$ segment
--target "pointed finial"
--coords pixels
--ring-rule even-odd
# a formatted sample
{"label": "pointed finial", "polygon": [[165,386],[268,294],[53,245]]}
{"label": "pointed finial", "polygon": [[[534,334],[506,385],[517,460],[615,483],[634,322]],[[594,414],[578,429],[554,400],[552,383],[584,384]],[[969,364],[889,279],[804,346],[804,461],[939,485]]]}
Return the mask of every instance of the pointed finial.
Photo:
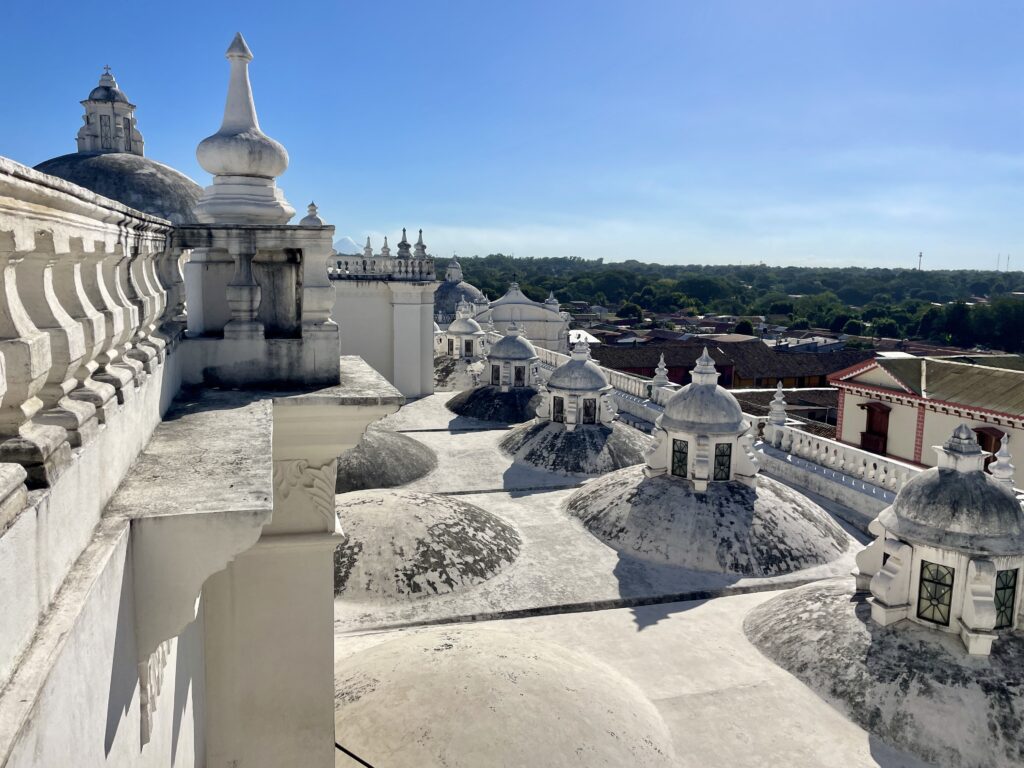
{"label": "pointed finial", "polygon": [[668,375],[668,369],[665,362],[664,353],[660,353],[659,360],[652,383],[656,386],[667,386],[670,382]]}
{"label": "pointed finial", "polygon": [[572,354],[572,359],[583,360],[591,359],[591,358],[589,345],[585,339],[581,336],[573,347]]}
{"label": "pointed finial", "polygon": [[423,231],[421,227],[418,232],[418,238],[414,248],[414,254],[416,258],[426,258],[426,247],[423,241]]}
{"label": "pointed finial", "polygon": [[716,385],[719,375],[714,364],[714,359],[709,355],[706,345],[701,355],[696,362],[696,364],[691,374],[691,379],[694,384],[703,385]]}
{"label": "pointed finial", "polygon": [[324,226],[324,222],[318,215],[318,209],[315,203],[311,202],[307,207],[307,216],[300,221],[300,226],[311,227],[320,227]]}
{"label": "pointed finial", "polygon": [[417,244],[422,245],[423,245],[423,231],[421,227],[418,231],[418,237]]}
{"label": "pointed finial", "polygon": [[786,405],[783,392],[782,382],[780,381],[777,386],[776,392],[770,404],[768,422],[778,426],[785,426],[787,416],[785,407]]}
{"label": "pointed finial", "polygon": [[253,55],[241,33],[237,32],[225,54],[228,59],[238,58],[243,59],[247,62],[252,61]]}
{"label": "pointed finial", "polygon": [[381,251],[380,255],[385,258],[390,257],[390,249],[388,243],[388,239],[386,235],[384,237],[384,242]]}
{"label": "pointed finial", "polygon": [[109,75],[111,74],[111,69],[110,65],[104,65],[103,70],[104,70],[104,74]]}
{"label": "pointed finial", "polygon": [[961,423],[954,431],[950,439],[941,446],[934,446],[937,452],[938,466],[945,469],[952,469],[961,472],[983,471],[985,461],[991,454],[982,450],[973,431],[968,424]]}
{"label": "pointed finial", "polygon": [[204,223],[238,223],[285,224],[295,213],[273,181],[288,167],[288,153],[282,145],[262,132],[257,117],[247,66],[254,57],[239,32],[227,50],[226,56],[230,64],[229,84],[222,123],[218,132],[201,141],[195,153],[202,168],[216,177],[246,177],[245,185],[216,183],[205,190],[196,208],[197,219]]}
{"label": "pointed finial", "polygon": [[996,459],[990,466],[990,472],[995,479],[1013,489],[1013,480],[1015,467],[1011,462],[1011,455],[1008,449],[1009,434],[1004,433],[999,450],[995,454]]}
{"label": "pointed finial", "polygon": [[373,257],[373,253],[370,236],[367,236],[365,245],[363,249],[363,257],[369,259]]}

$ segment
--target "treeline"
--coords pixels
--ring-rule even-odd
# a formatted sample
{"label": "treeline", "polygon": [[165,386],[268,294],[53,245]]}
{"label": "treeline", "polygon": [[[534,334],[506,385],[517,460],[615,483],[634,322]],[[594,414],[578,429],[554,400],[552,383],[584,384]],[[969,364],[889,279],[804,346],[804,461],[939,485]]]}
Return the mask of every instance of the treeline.
{"label": "treeline", "polygon": [[[1012,351],[1024,351],[1024,300],[1009,295],[1024,290],[1024,272],[792,267],[757,265],[726,266],[666,265],[630,261],[612,264],[575,257],[533,259],[494,254],[484,257],[459,258],[467,280],[495,298],[503,294],[514,277],[529,297],[542,301],[552,289],[561,302],[584,301],[616,310],[634,305],[654,314],[676,312],[771,315],[797,328],[814,327],[877,336],[914,338],[965,346],[981,345]],[[969,305],[974,297],[988,298],[990,303]],[[440,275],[448,261],[438,259]]]}

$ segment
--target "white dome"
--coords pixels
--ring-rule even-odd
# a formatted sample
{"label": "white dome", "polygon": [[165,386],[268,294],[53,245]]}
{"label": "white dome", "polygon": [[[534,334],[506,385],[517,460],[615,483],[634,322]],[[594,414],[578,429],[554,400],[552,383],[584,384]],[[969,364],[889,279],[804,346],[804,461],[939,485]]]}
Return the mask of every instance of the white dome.
{"label": "white dome", "polygon": [[976,553],[1015,555],[1024,553],[1024,509],[1011,489],[984,472],[984,462],[988,454],[982,451],[971,428],[962,423],[943,447],[939,448],[939,466],[923,471],[905,484],[892,504],[879,515],[879,521],[887,531],[910,542]]}
{"label": "white dome", "polygon": [[532,343],[520,334],[519,329],[515,329],[491,346],[487,358],[492,361],[506,360],[515,361],[532,360],[538,357],[536,350]]}
{"label": "white dome", "polygon": [[663,416],[659,419],[659,426],[668,431],[677,431],[707,434],[735,434],[745,431],[748,425],[744,420],[742,410],[736,398],[729,392],[717,384],[718,375],[712,359],[705,349],[692,373],[692,382],[674,394],[666,405]]}
{"label": "white dome", "polygon": [[610,388],[610,383],[606,374],[590,357],[589,348],[585,341],[580,341],[575,345],[570,359],[552,372],[547,382],[547,388],[552,389],[588,392],[596,391]]}
{"label": "white dome", "polygon": [[633,682],[592,655],[521,632],[474,626],[457,626],[405,632],[398,637],[336,661],[336,722],[346,745],[373,765],[403,768],[444,765],[453,768],[479,768],[503,766],[588,766],[592,768],[650,768],[676,765],[672,738],[656,707]]}
{"label": "white dome", "polygon": [[472,318],[463,317],[455,319],[449,326],[447,332],[450,334],[467,335],[482,334],[484,333],[480,325]]}

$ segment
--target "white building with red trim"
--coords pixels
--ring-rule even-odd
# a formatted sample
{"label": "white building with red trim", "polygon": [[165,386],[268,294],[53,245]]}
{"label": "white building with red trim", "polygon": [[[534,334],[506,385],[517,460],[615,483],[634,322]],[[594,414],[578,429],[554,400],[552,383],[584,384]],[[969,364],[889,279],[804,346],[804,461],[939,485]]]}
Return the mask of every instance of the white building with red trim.
{"label": "white building with red trim", "polygon": [[[828,381],[839,389],[837,435],[839,441],[871,452],[923,466],[935,466],[935,457],[929,447],[942,444],[957,425],[964,422],[970,425],[983,449],[993,454],[998,452],[1005,437],[1011,449],[1024,445],[1024,357],[1017,355],[922,357],[902,356],[880,357],[837,372]],[[1013,480],[1016,487],[1024,486],[1024,469],[1017,469]]]}

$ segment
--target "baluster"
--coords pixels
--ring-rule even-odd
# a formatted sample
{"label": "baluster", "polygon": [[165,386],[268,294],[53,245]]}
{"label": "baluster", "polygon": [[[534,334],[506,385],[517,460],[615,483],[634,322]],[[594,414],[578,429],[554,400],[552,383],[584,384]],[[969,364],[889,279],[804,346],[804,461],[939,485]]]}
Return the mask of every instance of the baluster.
{"label": "baluster", "polygon": [[163,323],[182,323],[186,321],[186,299],[182,263],[191,257],[191,249],[183,250],[179,248],[166,248],[157,258],[154,265],[155,273],[166,293]]}
{"label": "baluster", "polygon": [[82,272],[82,281],[89,301],[104,318],[104,337],[96,360],[98,367],[93,378],[114,388],[118,402],[122,404],[133,397],[136,374],[135,361],[125,361],[122,357],[124,341],[127,337],[127,309],[119,304],[115,299],[106,275],[113,270],[113,265],[107,263],[118,260],[120,245],[109,251],[103,241],[95,241],[93,252],[85,252],[85,262]]}
{"label": "baluster", "polygon": [[226,289],[227,302],[231,310],[231,318],[224,328],[224,337],[236,339],[259,339],[264,337],[263,324],[256,319],[262,295],[262,289],[253,276],[252,263],[256,254],[254,250],[246,249],[250,252],[235,252],[231,254],[234,261],[234,274]]}
{"label": "baluster", "polygon": [[[65,428],[71,446],[78,447],[95,437],[97,426],[95,407],[87,401],[72,399],[68,397],[77,384],[74,375],[85,358],[86,350],[84,332],[81,324],[70,316],[58,299],[54,286],[54,267],[59,259],[52,234],[48,232],[36,232],[34,247],[16,268],[19,294],[30,317],[37,328],[49,335],[51,362],[46,379],[38,394],[44,407],[35,417],[35,422]],[[69,254],[65,261],[73,261]]]}
{"label": "baluster", "polygon": [[81,324],[84,338],[85,354],[74,375],[79,385],[69,394],[72,399],[84,401],[93,405],[99,423],[106,423],[115,403],[115,390],[111,385],[95,380],[94,375],[99,366],[97,358],[102,351],[106,338],[106,323],[104,317],[90,301],[85,290],[83,280],[83,269],[87,256],[82,238],[71,238],[69,245],[71,257],[60,259],[54,266],[54,287],[59,301],[71,317]]}
{"label": "baluster", "polygon": [[51,366],[50,337],[34,325],[19,296],[16,267],[21,260],[13,232],[0,232],[0,352],[4,360],[6,390],[0,408],[0,461],[22,464],[28,473],[27,484],[29,488],[47,487],[72,460],[65,430],[58,426],[35,423],[32,418],[43,408],[43,402],[37,395],[45,383]]}
{"label": "baluster", "polygon": [[145,334],[144,338],[146,344],[157,349],[157,362],[163,362],[167,342],[158,332],[158,325],[164,316],[167,303],[167,294],[156,272],[158,258],[162,258],[163,250],[156,251],[151,243],[144,249],[138,266],[139,272],[139,280],[145,284],[147,293],[151,298],[151,307],[144,322]]}
{"label": "baluster", "polygon": [[155,299],[151,294],[144,277],[142,267],[143,256],[141,247],[132,247],[124,268],[122,289],[136,311],[138,320],[135,332],[129,340],[130,348],[127,354],[142,363],[145,371],[150,374],[155,371],[161,347],[150,343],[147,338],[148,322],[155,309]]}

